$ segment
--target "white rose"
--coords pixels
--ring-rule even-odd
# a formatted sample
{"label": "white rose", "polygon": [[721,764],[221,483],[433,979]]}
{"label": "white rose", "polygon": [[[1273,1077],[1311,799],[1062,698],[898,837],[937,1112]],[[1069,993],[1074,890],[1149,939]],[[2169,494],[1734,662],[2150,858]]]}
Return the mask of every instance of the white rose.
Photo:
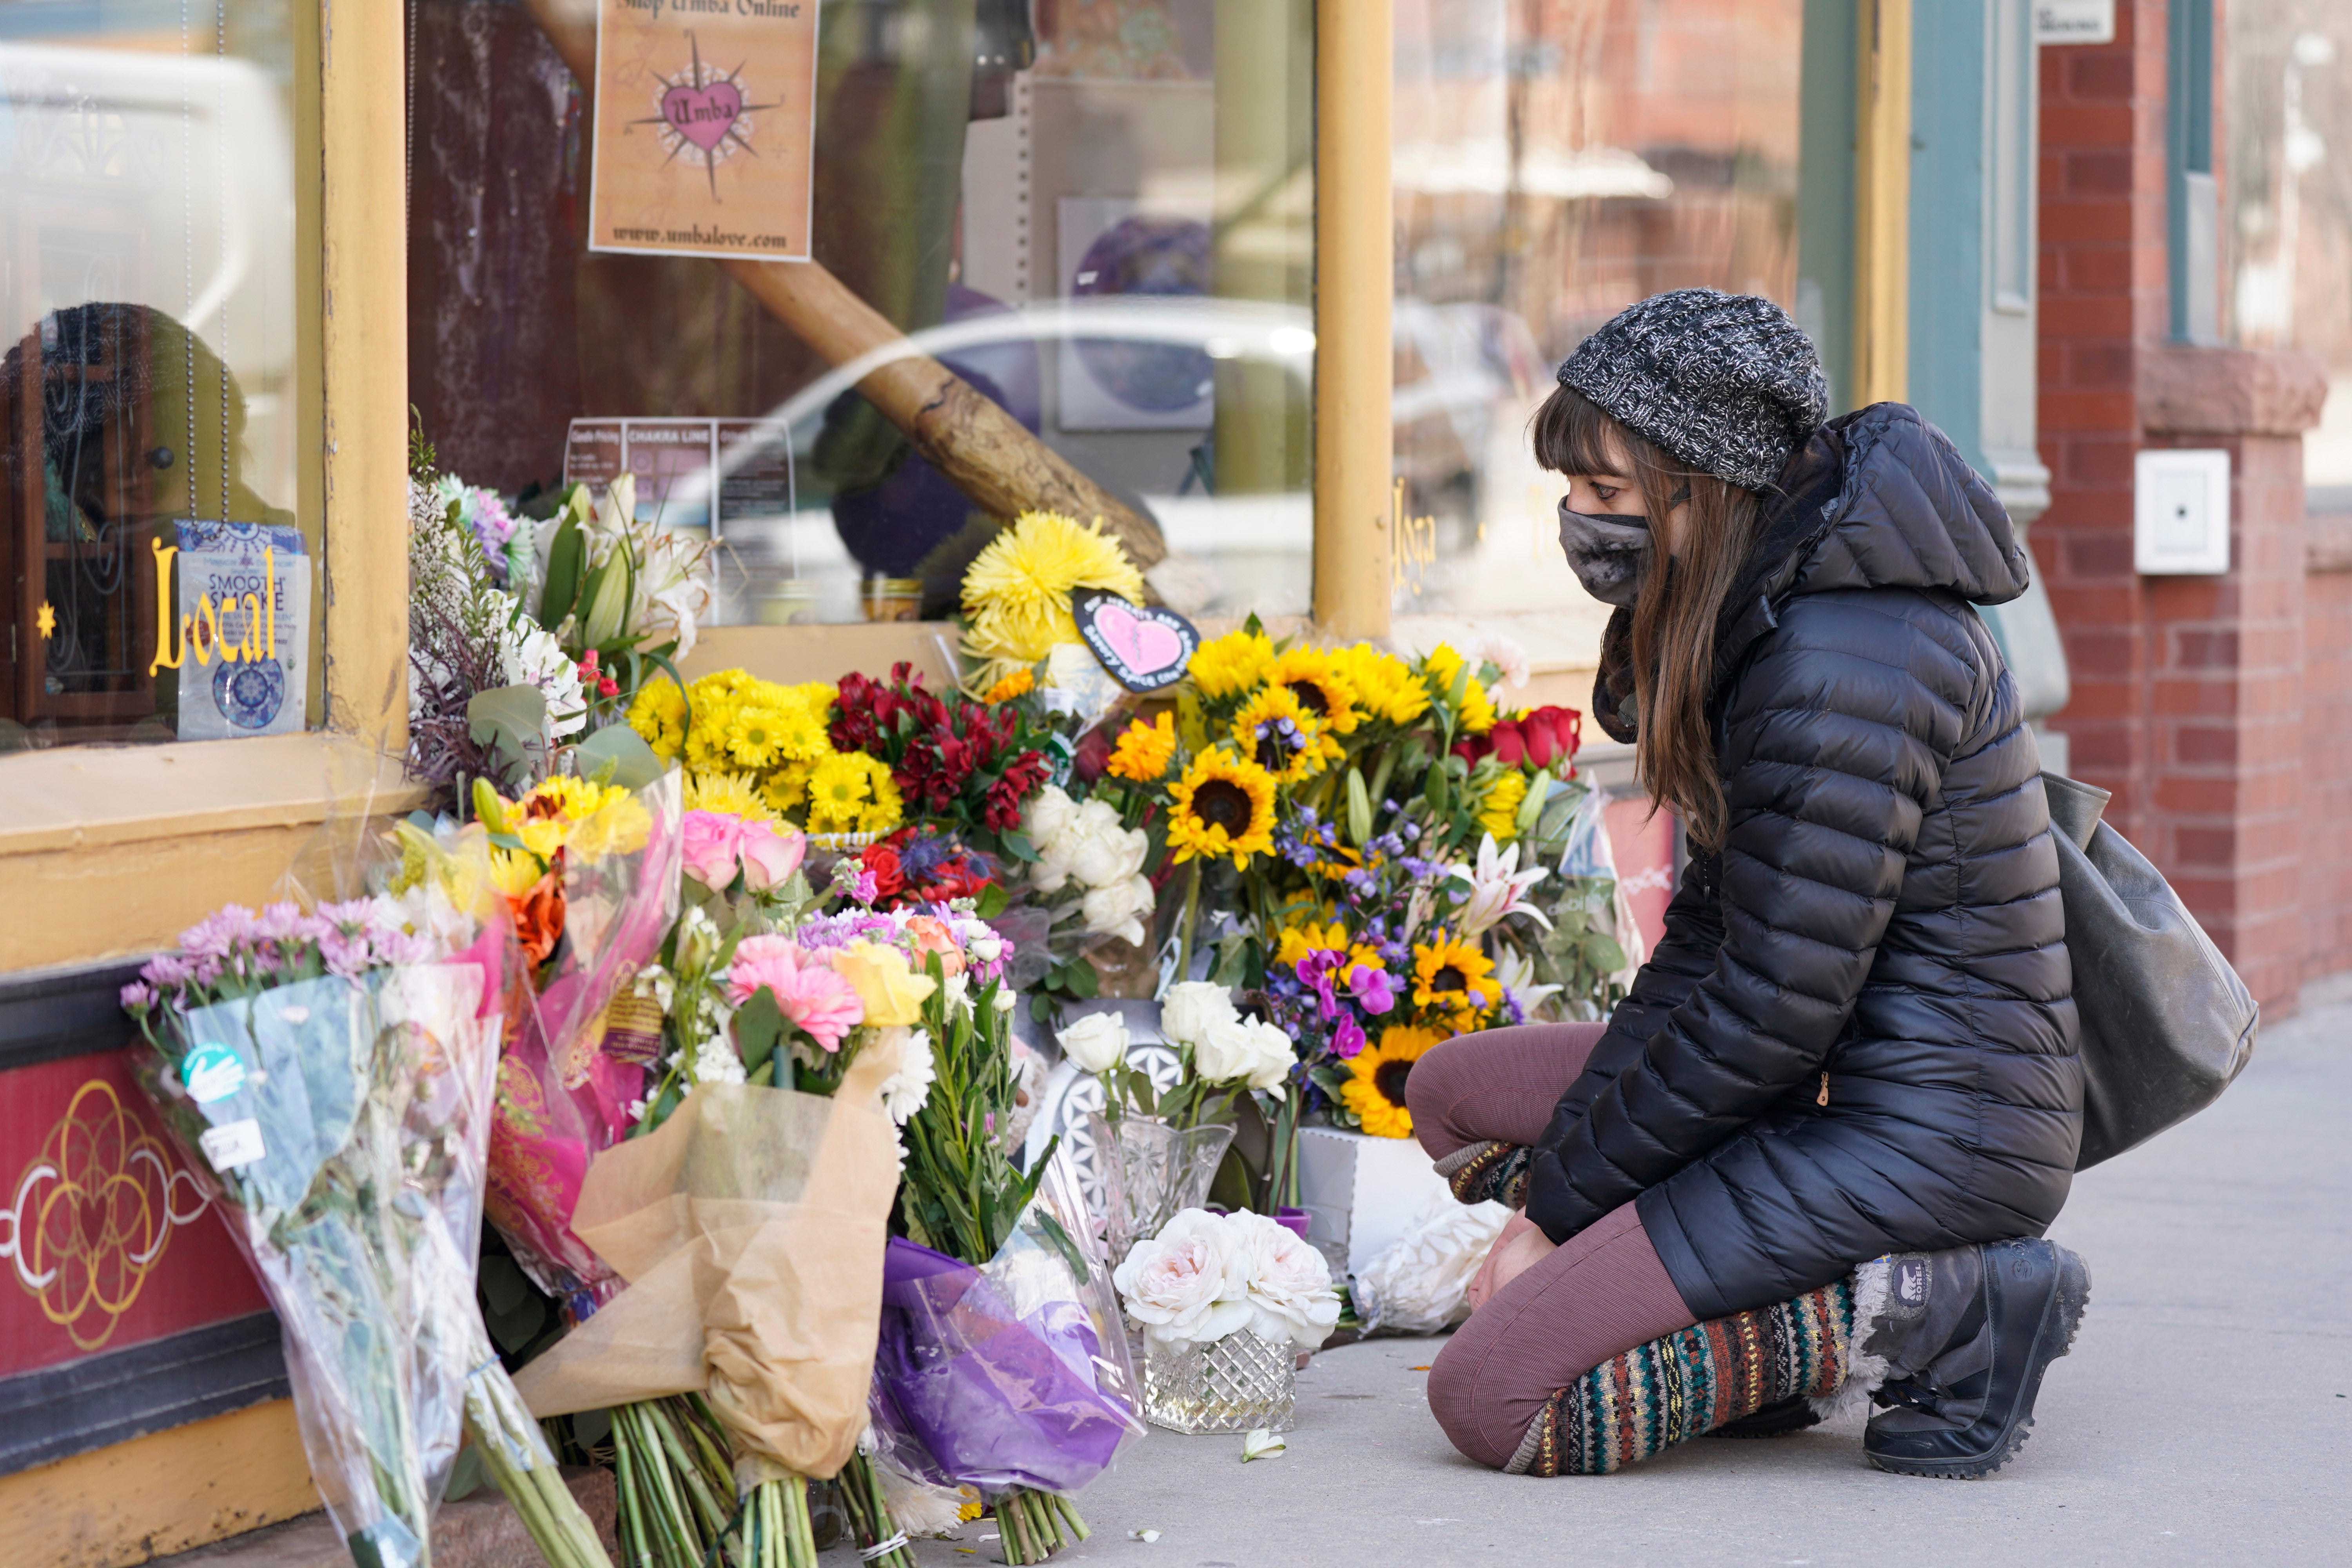
{"label": "white rose", "polygon": [[1081,901],[1081,911],[1087,934],[1109,934],[1140,947],[1145,942],[1147,934],[1143,920],[1154,910],[1154,895],[1149,878],[1139,875],[1088,890]]}
{"label": "white rose", "polygon": [[1252,1089],[1271,1089],[1280,1087],[1296,1060],[1290,1036],[1277,1026],[1262,1022],[1237,1019],[1212,1025],[1205,1038],[1195,1047],[1195,1061],[1202,1080],[1213,1084],[1242,1080]]}
{"label": "white rose", "polygon": [[1061,841],[1071,875],[1084,887],[1096,888],[1124,880],[1139,873],[1149,848],[1149,836],[1141,830],[1122,829],[1118,810],[1105,801],[1090,800],[1083,805]]}
{"label": "white rose", "polygon": [[1186,1209],[1170,1220],[1156,1237],[1137,1242],[1112,1277],[1130,1318],[1141,1324],[1148,1338],[1161,1342],[1205,1342],[1222,1338],[1248,1323],[1253,1314],[1243,1262],[1227,1221],[1199,1209]]}
{"label": "white rose", "polygon": [[1057,1038],[1066,1057],[1084,1072],[1098,1074],[1123,1061],[1129,1042],[1128,1032],[1122,1016],[1114,1011],[1086,1015],[1057,1033]]}
{"label": "white rose", "polygon": [[1069,878],[1069,866],[1061,846],[1078,806],[1061,787],[1048,784],[1024,811],[1024,829],[1041,858],[1031,869],[1031,881],[1044,893],[1057,891]]}
{"label": "white rose", "polygon": [[1277,1342],[1286,1335],[1305,1350],[1318,1349],[1335,1326],[1339,1304],[1325,1258],[1302,1238],[1270,1216],[1240,1212],[1226,1217],[1234,1234],[1252,1317],[1250,1328],[1262,1338]]}
{"label": "white rose", "polygon": [[1183,981],[1171,985],[1162,1007],[1161,1031],[1168,1039],[1198,1047],[1213,1023],[1237,1020],[1238,1016],[1226,988],[1210,982]]}

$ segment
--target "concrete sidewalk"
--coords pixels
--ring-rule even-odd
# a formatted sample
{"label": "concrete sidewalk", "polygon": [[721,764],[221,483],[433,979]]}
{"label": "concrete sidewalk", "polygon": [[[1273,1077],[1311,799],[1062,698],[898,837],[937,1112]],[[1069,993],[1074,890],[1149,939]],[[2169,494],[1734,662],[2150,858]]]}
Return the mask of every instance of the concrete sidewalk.
{"label": "concrete sidewalk", "polygon": [[[2094,1274],[2092,1302],[2074,1352],[2048,1374],[2031,1441],[2005,1468],[1981,1483],[1911,1479],[1868,1470],[1859,1452],[1860,1421],[1769,1442],[1700,1441],[1616,1477],[1537,1481],[1487,1473],[1455,1456],[1428,1415],[1421,1373],[1437,1342],[1379,1340],[1320,1354],[1300,1379],[1299,1424],[1283,1458],[1241,1464],[1239,1437],[1184,1437],[1154,1430],[1079,1500],[1095,1536],[1057,1561],[1152,1568],[1255,1568],[1261,1564],[1859,1564],[1941,1568],[1956,1565],[2323,1563],[2352,1560],[2352,984],[2308,992],[2300,1016],[2264,1033],[2252,1067],[2218,1106],[2151,1143],[2083,1175],[2053,1236],[2084,1254]],[[965,1526],[963,1542],[922,1543],[925,1568],[997,1560],[992,1525]],[[1129,1539],[1144,1527],[1161,1532],[1152,1544]]]}

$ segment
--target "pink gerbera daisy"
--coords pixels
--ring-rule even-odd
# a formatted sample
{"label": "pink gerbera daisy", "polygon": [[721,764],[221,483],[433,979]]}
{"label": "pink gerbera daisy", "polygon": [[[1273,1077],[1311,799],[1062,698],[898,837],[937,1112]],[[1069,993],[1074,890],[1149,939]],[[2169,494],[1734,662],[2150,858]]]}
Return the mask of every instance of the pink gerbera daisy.
{"label": "pink gerbera daisy", "polygon": [[771,935],[747,936],[738,946],[728,973],[728,994],[740,1006],[760,989],[769,990],[782,1016],[828,1052],[836,1051],[846,1033],[863,1020],[863,1004],[851,983],[826,965],[820,954],[803,952],[785,937]]}

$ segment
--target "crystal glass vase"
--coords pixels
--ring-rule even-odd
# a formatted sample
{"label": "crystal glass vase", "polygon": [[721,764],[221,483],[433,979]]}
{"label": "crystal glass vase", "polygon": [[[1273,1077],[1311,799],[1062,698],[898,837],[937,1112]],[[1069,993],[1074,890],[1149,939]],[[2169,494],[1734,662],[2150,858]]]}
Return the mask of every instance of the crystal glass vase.
{"label": "crystal glass vase", "polygon": [[1111,1258],[1123,1259],[1135,1240],[1153,1237],[1177,1212],[1204,1204],[1213,1179],[1235,1129],[1215,1123],[1181,1130],[1155,1119],[1129,1116],[1114,1122],[1095,1111],[1086,1117]]}
{"label": "crystal glass vase", "polygon": [[1272,1342],[1244,1328],[1209,1343],[1150,1344],[1144,1364],[1144,1415],[1154,1425],[1186,1435],[1245,1433],[1261,1428],[1286,1433],[1295,1425],[1297,1347],[1287,1339]]}

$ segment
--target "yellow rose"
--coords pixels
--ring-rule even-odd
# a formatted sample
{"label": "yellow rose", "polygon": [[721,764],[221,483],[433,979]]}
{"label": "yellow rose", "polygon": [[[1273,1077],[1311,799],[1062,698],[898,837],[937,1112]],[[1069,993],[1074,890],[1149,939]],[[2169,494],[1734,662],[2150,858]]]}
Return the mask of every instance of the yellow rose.
{"label": "yellow rose", "polygon": [[921,1022],[921,1004],[930,995],[936,984],[929,975],[914,973],[900,952],[868,942],[855,942],[835,953],[832,967],[857,991],[864,1007],[864,1024],[874,1026],[913,1026]]}

